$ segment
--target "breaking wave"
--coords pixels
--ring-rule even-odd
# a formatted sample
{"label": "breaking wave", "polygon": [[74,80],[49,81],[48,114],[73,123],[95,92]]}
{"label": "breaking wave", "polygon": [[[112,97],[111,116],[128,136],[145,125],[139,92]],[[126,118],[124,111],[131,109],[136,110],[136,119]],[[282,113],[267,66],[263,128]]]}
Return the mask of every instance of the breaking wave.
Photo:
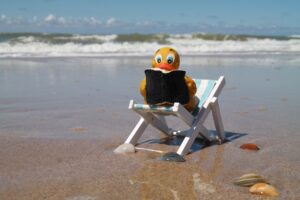
{"label": "breaking wave", "polygon": [[84,57],[89,56],[145,56],[152,55],[155,50],[163,46],[171,46],[178,50],[180,54],[187,55],[221,55],[244,54],[300,54],[300,38],[298,35],[288,36],[261,36],[239,35],[207,34],[203,33],[183,34],[120,34],[102,35],[56,34],[28,33],[0,33],[0,57],[65,57],[80,56]]}

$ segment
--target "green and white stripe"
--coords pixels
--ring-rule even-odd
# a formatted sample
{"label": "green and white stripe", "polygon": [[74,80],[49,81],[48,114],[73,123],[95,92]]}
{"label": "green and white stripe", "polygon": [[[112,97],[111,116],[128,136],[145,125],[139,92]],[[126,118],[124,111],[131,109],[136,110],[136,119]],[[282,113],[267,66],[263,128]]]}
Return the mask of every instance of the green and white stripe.
{"label": "green and white stripe", "polygon": [[195,83],[197,88],[196,95],[200,101],[199,100],[198,107],[200,108],[202,107],[204,103],[207,99],[209,95],[213,89],[216,82],[216,80],[198,79],[194,79]]}

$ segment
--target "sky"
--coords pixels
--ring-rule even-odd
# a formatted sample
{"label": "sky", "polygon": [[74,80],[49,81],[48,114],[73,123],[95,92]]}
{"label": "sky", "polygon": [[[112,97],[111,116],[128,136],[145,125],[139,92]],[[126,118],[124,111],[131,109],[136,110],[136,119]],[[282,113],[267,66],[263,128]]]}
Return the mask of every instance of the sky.
{"label": "sky", "polygon": [[201,32],[212,33],[270,35],[300,35],[300,0],[177,0],[145,0],[67,0],[0,0],[0,32],[40,32],[102,34],[139,33],[171,33],[175,34],[182,33]]}

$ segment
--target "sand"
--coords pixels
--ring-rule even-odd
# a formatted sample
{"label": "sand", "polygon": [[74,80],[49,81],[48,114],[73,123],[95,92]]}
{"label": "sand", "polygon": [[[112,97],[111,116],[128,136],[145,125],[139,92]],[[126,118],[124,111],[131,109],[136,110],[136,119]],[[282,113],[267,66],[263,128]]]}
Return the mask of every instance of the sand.
{"label": "sand", "polygon": [[[280,193],[279,199],[299,199],[300,165],[299,147],[300,139],[299,126],[300,100],[299,86],[300,61],[296,55],[266,56],[182,57],[182,68],[192,77],[213,79],[225,74],[226,85],[220,97],[220,106],[227,135],[230,141],[222,145],[215,144],[205,147],[203,141],[197,141],[183,163],[177,163],[158,161],[163,152],[175,151],[180,139],[165,139],[163,135],[150,127],[141,138],[139,147],[159,150],[159,152],[140,150],[136,153],[127,155],[114,155],[113,150],[124,141],[138,120],[138,116],[127,109],[130,98],[142,103],[138,90],[139,81],[143,78],[143,69],[149,67],[150,58],[138,57],[114,58],[54,58],[0,59],[0,199],[55,199],[78,200],[113,199],[267,199],[257,195],[250,194],[247,188],[235,186],[232,182],[236,177],[253,172],[265,177]],[[254,142],[261,148],[256,153],[238,148],[242,143]],[[179,124],[173,117],[168,123],[174,127],[185,128],[184,124]],[[204,124],[210,129],[214,130],[211,115]]]}

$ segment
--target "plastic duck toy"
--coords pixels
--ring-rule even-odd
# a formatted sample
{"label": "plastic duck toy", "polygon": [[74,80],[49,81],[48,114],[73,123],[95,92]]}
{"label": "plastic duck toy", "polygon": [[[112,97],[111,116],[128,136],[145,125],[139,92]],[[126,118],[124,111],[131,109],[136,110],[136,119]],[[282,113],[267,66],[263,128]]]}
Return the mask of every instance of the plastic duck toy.
{"label": "plastic duck toy", "polygon": [[[152,70],[159,70],[165,73],[171,72],[179,69],[180,63],[180,59],[179,55],[175,49],[168,47],[164,47],[157,50],[152,60]],[[183,106],[189,111],[193,111],[195,108],[198,102],[198,100],[195,96],[196,90],[197,90],[196,85],[192,78],[189,78],[191,77],[185,75],[184,80],[188,90],[188,103]],[[144,78],[140,84],[140,92],[144,99],[145,104],[147,104],[146,85],[146,78]]]}

